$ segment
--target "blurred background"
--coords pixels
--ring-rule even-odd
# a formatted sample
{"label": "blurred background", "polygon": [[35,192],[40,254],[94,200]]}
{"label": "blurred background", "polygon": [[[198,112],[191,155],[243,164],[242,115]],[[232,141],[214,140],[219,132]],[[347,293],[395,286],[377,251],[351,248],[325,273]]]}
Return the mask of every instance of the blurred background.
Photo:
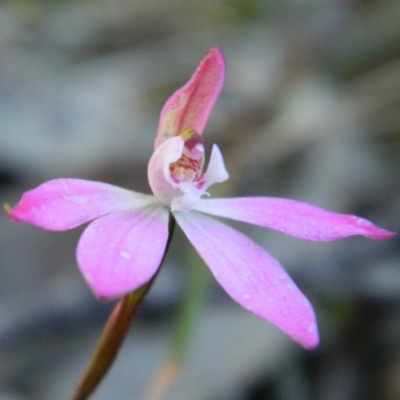
{"label": "blurred background", "polygon": [[[357,214],[395,232],[400,229],[400,1],[390,0],[146,0],[12,0],[0,2],[0,202],[16,203],[24,191],[52,178],[69,177],[99,180],[150,194],[146,174],[161,107],[170,94],[185,83],[210,47],[221,46],[228,64],[226,84],[204,134],[208,149],[216,142],[222,150],[232,179],[213,188],[216,196],[258,195],[297,198],[334,211]],[[286,268],[316,308],[322,343],[314,352],[305,351],[273,327],[236,306],[210,278],[203,308],[193,334],[182,375],[166,396],[167,400],[298,400],[400,399],[400,238],[382,242],[356,237],[333,243],[312,243],[242,224],[234,224],[269,250]],[[45,232],[31,226],[16,224],[0,215],[0,400],[67,400],[89,358],[113,304],[96,302],[78,272],[74,252],[82,228],[63,233]],[[200,262],[178,231],[164,267],[126,341],[117,361],[92,399],[142,399],[168,352],[176,312],[183,297],[189,264]]]}

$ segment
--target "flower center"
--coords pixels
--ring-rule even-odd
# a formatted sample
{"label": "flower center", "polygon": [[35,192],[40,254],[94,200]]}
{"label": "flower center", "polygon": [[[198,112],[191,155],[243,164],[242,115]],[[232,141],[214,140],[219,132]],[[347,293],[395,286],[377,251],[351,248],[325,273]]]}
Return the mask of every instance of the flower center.
{"label": "flower center", "polygon": [[201,178],[204,162],[204,147],[201,136],[195,130],[188,129],[179,135],[184,141],[184,147],[182,155],[179,160],[170,164],[169,168],[172,179],[177,183],[190,182],[197,182]]}

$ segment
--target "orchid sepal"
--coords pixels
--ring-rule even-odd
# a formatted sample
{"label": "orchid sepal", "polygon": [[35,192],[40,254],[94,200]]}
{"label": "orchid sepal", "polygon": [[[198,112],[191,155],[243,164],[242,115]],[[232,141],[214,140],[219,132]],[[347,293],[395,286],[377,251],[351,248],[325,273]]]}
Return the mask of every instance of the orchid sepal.
{"label": "orchid sepal", "polygon": [[210,199],[201,199],[194,205],[194,209],[208,214],[231,219],[256,225],[273,229],[298,238],[316,241],[333,241],[351,236],[360,235],[370,238],[383,240],[392,238],[396,233],[380,228],[367,220],[353,215],[336,213],[324,209],[304,202],[290,199],[267,197],[250,197],[246,198]]}
{"label": "orchid sepal", "polygon": [[107,300],[120,297],[139,288],[152,278],[160,266],[168,240],[168,210],[160,204],[156,204],[133,210],[116,212],[97,219],[90,224],[83,233],[78,243],[76,254],[79,267],[83,276],[97,298]]}
{"label": "orchid sepal", "polygon": [[155,144],[155,149],[164,141],[179,134],[188,129],[192,129],[201,135],[209,117],[211,111],[223,86],[226,67],[224,57],[222,51],[218,48],[214,46],[203,59],[189,81],[169,98],[162,109]]}
{"label": "orchid sepal", "polygon": [[35,188],[24,193],[18,204],[6,210],[8,216],[15,221],[28,223],[47,230],[62,231],[74,228],[86,222],[115,211],[135,209],[158,202],[157,197],[135,192],[104,183],[79,179],[55,179],[42,184]]}
{"label": "orchid sepal", "polygon": [[311,349],[317,346],[319,339],[315,315],[311,305],[282,267],[269,253],[251,239],[230,227],[214,219],[194,211],[190,213],[178,212],[174,214],[178,223],[197,251],[209,267],[215,278],[232,299],[251,312],[272,323],[305,348]]}

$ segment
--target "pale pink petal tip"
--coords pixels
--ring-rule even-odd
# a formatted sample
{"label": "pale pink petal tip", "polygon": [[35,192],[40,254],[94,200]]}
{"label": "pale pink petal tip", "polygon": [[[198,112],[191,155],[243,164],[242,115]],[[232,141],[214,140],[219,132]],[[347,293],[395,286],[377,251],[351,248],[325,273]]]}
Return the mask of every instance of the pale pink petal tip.
{"label": "pale pink petal tip", "polygon": [[205,180],[206,189],[215,183],[225,182],[229,178],[229,174],[226,169],[222,154],[217,145],[214,144],[212,150],[210,160],[208,166],[207,171],[204,176]]}
{"label": "pale pink petal tip", "polygon": [[312,311],[306,318],[309,317],[309,324],[307,329],[305,331],[304,329],[298,332],[291,338],[296,341],[303,347],[308,350],[315,349],[319,344],[319,334],[314,312],[310,303],[310,307]]}
{"label": "pale pink petal tip", "polygon": [[367,220],[356,216],[349,215],[348,217],[350,223],[353,223],[355,231],[355,234],[359,234],[372,239],[385,240],[393,238],[398,233],[389,231],[379,227]]}

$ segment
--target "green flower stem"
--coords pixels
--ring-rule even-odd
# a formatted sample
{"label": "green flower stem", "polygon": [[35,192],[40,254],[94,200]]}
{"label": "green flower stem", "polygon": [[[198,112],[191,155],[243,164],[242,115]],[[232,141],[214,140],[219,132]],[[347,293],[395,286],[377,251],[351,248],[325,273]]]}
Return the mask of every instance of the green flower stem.
{"label": "green flower stem", "polygon": [[189,262],[190,266],[186,292],[178,312],[175,331],[172,342],[169,359],[173,362],[178,364],[182,363],[189,345],[190,339],[194,330],[204,303],[207,285],[209,281],[209,272],[202,261],[190,246]]}
{"label": "green flower stem", "polygon": [[[144,298],[150,288],[154,282],[157,275],[157,273],[150,281],[135,291],[123,297],[115,307],[108,320],[102,335],[82,377],[71,399],[72,400],[86,400],[94,391],[107,373],[116,357],[130,326],[132,321],[141,305]],[[175,220],[170,216],[169,229],[169,235],[168,240],[164,254],[160,264],[159,270],[164,261],[170,245],[175,225]]]}
{"label": "green flower stem", "polygon": [[190,250],[189,257],[189,262],[190,268],[189,272],[186,292],[177,315],[175,330],[173,334],[170,352],[164,364],[153,381],[143,400],[159,400],[163,398],[168,390],[179,374],[182,367],[192,334],[194,331],[203,305],[206,292],[206,288],[209,281],[209,275],[208,270],[193,250]]}

